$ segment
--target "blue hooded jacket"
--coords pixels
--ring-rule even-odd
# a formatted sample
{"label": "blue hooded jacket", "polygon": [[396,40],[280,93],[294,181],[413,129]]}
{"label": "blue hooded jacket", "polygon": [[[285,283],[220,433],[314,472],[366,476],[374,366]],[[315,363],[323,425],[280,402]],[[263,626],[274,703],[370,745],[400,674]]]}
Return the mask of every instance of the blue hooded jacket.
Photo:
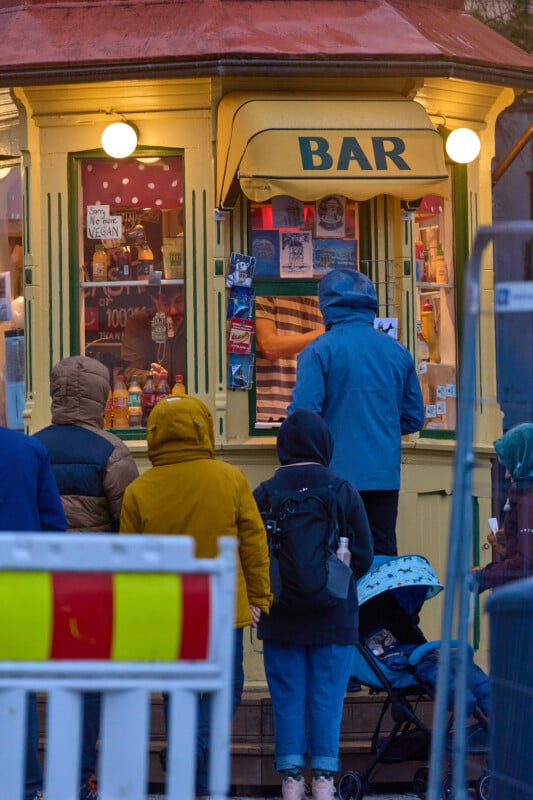
{"label": "blue hooded jacket", "polygon": [[307,346],[298,357],[297,377],[289,413],[299,408],[306,408],[320,414],[326,422],[333,436],[335,447],[330,467],[338,475],[352,482],[358,490],[397,490],[400,486],[401,436],[421,429],[424,421],[424,406],[418,378],[412,356],[403,345],[372,326],[378,306],[374,285],[364,274],[352,269],[338,269],[326,274],[319,284],[319,305],[325,321],[326,332]]}

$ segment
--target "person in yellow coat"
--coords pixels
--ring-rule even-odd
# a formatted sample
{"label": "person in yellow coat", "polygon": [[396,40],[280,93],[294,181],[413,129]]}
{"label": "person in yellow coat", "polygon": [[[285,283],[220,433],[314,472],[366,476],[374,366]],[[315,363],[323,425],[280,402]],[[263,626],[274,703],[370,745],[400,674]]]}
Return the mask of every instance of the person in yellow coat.
{"label": "person in yellow coat", "polygon": [[[243,628],[248,625],[256,625],[261,612],[268,613],[272,600],[269,579],[269,557],[265,528],[245,475],[239,468],[215,459],[213,419],[206,405],[198,399],[187,395],[168,397],[159,401],[150,414],[147,423],[147,448],[152,466],[127,487],[123,500],[120,524],[120,533],[191,535],[196,541],[196,557],[215,557],[218,553],[218,537],[235,536],[238,540],[238,552],[235,621],[235,646],[233,707],[234,713],[240,702],[244,683],[243,662]],[[209,694],[200,700],[197,751],[196,798],[208,797],[207,777],[209,746]]]}

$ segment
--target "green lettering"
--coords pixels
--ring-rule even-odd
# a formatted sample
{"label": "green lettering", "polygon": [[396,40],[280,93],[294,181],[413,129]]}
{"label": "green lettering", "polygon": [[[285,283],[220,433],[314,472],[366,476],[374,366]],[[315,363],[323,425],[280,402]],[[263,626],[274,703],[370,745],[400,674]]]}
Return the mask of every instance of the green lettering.
{"label": "green lettering", "polygon": [[351,161],[357,161],[361,170],[372,170],[372,167],[356,137],[344,137],[339,155],[337,170],[348,170]]}
{"label": "green lettering", "polygon": [[[405,143],[400,137],[372,137],[372,142],[373,146],[376,169],[383,170],[387,170],[387,159],[390,159],[396,166],[399,170],[410,170],[409,165],[399,155],[405,151]],[[392,145],[391,149],[386,150],[386,142]]]}
{"label": "green lettering", "polygon": [[332,168],[333,160],[328,151],[329,147],[328,141],[322,137],[298,137],[301,156],[302,168],[305,170],[326,170]]}

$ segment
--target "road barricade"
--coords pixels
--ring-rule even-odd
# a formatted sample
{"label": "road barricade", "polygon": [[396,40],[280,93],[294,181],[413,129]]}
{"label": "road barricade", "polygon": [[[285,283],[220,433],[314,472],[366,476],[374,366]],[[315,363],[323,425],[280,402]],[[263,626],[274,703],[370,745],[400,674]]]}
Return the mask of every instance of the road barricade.
{"label": "road barricade", "polygon": [[230,777],[231,702],[235,571],[235,539],[222,538],[217,559],[195,559],[194,542],[190,537],[86,534],[0,533],[0,796],[0,800],[23,798],[27,693],[47,692],[45,771],[45,796],[57,800],[71,800],[79,795],[81,750],[82,693],[99,692],[103,695],[98,779],[100,800],[143,800],[147,794],[151,693],[161,692],[169,694],[167,797],[171,800],[194,800],[197,696],[204,691],[212,693],[210,791],[212,800],[227,800]]}

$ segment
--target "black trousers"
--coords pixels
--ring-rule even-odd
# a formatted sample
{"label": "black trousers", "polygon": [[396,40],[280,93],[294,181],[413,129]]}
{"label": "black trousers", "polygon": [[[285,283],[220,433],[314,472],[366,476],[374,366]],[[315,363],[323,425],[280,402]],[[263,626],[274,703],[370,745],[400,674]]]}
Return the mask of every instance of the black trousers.
{"label": "black trousers", "polygon": [[398,555],[396,539],[396,524],[398,509],[399,490],[364,490],[359,492],[365,507],[374,543],[374,555],[389,555],[394,556]]}

